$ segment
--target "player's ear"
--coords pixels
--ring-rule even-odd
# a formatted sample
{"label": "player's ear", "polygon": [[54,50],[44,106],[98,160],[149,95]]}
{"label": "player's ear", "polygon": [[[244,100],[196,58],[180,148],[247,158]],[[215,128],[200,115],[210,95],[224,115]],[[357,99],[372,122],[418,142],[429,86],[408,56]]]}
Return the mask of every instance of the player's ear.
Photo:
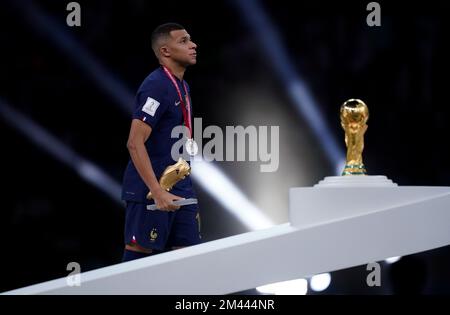
{"label": "player's ear", "polygon": [[166,57],[170,57],[170,51],[168,47],[169,46],[164,45],[160,47],[160,55]]}

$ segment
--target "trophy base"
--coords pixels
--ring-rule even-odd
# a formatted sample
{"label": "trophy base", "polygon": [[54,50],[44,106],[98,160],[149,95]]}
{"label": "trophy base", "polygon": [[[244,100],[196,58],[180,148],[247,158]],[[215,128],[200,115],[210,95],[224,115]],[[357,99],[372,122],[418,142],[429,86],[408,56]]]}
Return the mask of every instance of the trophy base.
{"label": "trophy base", "polygon": [[359,176],[361,175],[351,176],[330,176],[326,177],[317,184],[313,186],[317,188],[332,187],[397,187],[398,185],[390,180],[386,176],[378,175],[374,176],[368,175]]}
{"label": "trophy base", "polygon": [[346,164],[344,169],[341,175],[343,176],[354,175],[366,175],[367,173],[367,172],[364,165],[362,164],[349,164],[351,165]]}

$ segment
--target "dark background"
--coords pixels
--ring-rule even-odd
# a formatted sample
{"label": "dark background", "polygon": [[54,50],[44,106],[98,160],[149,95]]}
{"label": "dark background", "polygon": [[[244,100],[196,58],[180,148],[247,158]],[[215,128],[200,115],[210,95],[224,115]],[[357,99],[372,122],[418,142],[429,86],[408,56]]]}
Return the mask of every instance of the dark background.
{"label": "dark background", "polygon": [[[74,48],[63,49],[34,16],[44,16],[55,23],[51,28],[60,30],[64,35],[60,41],[70,38],[83,48],[133,95],[142,81],[157,65],[150,46],[150,32],[161,23],[175,21],[185,26],[198,46],[198,64],[187,71],[186,78],[191,87],[195,116],[203,118],[203,125],[280,125],[280,138],[288,143],[280,151],[280,170],[272,174],[259,173],[256,167],[237,162],[218,162],[218,166],[277,224],[287,222],[287,192],[289,187],[314,185],[325,176],[334,175],[334,168],[303,117],[298,115],[282,81],[276,76],[270,58],[262,49],[235,1],[81,1],[82,27],[67,27],[67,1],[10,1],[0,3],[0,100],[34,121],[81,156],[97,165],[119,183],[128,159],[126,146],[131,117],[111,92],[105,91],[77,61],[81,54]],[[367,1],[258,1],[277,30],[295,71],[302,75],[340,148],[346,150],[338,116],[340,105],[349,98],[360,98],[368,104],[370,112],[369,129],[365,138],[364,160],[370,174],[384,174],[400,185],[450,186],[449,152],[448,148],[449,118],[447,75],[449,70],[448,23],[449,1],[429,1],[418,4],[403,2],[381,1],[382,27],[367,27]],[[0,125],[2,178],[0,292],[68,275],[66,264],[72,261],[80,262],[83,271],[119,263],[121,258],[124,215],[123,206],[84,180],[72,169],[21,133],[18,126],[2,116]],[[323,294],[385,294],[405,292],[437,294],[450,293],[449,247],[405,257],[395,264],[382,264],[383,287],[370,289],[364,284],[367,273],[364,266],[333,272],[330,286]],[[207,241],[246,232],[247,228],[198,186],[202,209],[203,238]],[[260,196],[263,192],[271,193],[270,202]],[[269,183],[283,183],[276,191]],[[268,183],[259,188],[254,182]]]}

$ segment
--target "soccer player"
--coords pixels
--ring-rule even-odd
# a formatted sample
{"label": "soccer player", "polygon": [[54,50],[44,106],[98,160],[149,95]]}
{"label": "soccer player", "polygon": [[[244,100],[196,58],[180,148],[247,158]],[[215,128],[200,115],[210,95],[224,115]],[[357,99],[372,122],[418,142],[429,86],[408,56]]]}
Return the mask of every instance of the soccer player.
{"label": "soccer player", "polygon": [[[153,32],[151,38],[152,48],[159,62],[160,66],[145,78],[136,95],[135,106],[127,146],[131,158],[125,171],[123,183],[122,198],[126,203],[125,233],[125,248],[122,262],[153,255],[168,250],[194,245],[200,243],[199,218],[198,205],[177,206],[172,202],[185,198],[197,198],[189,175],[177,183],[169,193],[160,187],[159,178],[166,167],[176,162],[171,155],[172,145],[180,139],[170,137],[173,128],[184,124],[192,136],[192,111],[189,86],[183,79],[187,67],[197,63],[196,45],[183,26],[171,22],[158,26]],[[154,202],[158,210],[147,210],[147,205]],[[150,190],[153,198],[151,202],[146,197]]]}

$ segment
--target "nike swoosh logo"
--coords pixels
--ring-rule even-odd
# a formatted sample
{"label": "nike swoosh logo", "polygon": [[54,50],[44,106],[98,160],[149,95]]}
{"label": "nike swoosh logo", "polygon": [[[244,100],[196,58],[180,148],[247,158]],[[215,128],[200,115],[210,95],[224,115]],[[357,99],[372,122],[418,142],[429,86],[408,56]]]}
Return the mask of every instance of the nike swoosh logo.
{"label": "nike swoosh logo", "polygon": [[180,101],[176,101],[178,102],[175,102],[175,106],[178,106],[180,103]]}

